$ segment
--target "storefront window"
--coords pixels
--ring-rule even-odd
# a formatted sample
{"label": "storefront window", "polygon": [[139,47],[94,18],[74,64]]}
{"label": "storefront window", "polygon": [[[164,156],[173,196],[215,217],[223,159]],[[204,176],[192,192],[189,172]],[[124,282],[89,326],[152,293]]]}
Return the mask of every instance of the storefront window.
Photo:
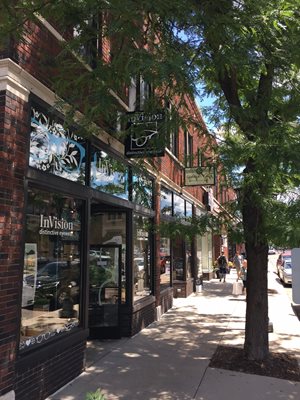
{"label": "storefront window", "polygon": [[161,238],[160,243],[160,285],[161,289],[165,288],[170,286],[171,281],[170,276],[171,276],[170,269],[170,263],[171,259],[170,254],[170,239],[168,238]]}
{"label": "storefront window", "polygon": [[149,230],[149,226],[150,220],[141,216],[134,215],[133,222],[133,242],[134,256],[133,263],[134,285],[134,301],[136,301],[150,294],[151,294],[150,281],[151,276],[150,267],[150,249]]}
{"label": "storefront window", "polygon": [[79,305],[81,281],[80,269],[81,211],[82,201],[66,196],[33,189],[28,191],[28,202],[26,220],[22,304],[22,316],[20,349],[29,348],[44,342],[64,332],[70,331],[79,325]]}
{"label": "storefront window", "polygon": [[192,260],[191,253],[191,243],[188,241],[186,241],[185,244],[186,264],[186,276],[187,278],[191,278],[192,276],[191,258]]}
{"label": "storefront window", "polygon": [[50,115],[46,111],[42,111],[37,105],[31,108],[30,152],[29,165],[42,171],[48,172],[69,180],[85,184],[85,169],[86,145],[83,139],[74,134],[70,130],[65,128],[59,119]]}
{"label": "storefront window", "polygon": [[[108,297],[108,293],[112,293],[116,301],[124,303],[126,300],[126,214],[123,212],[117,212],[113,211],[107,212],[102,211],[97,203],[91,205],[90,236],[89,269],[90,297],[90,306],[98,302],[103,296],[107,302],[113,300]],[[117,299],[115,294],[118,294],[119,282],[121,285],[121,298]],[[120,259],[116,260],[119,248],[121,248],[121,255]],[[115,288],[114,292],[108,288]]]}
{"label": "storefront window", "polygon": [[186,201],[186,210],[185,214],[187,218],[191,218],[192,216],[192,204]]}
{"label": "storefront window", "polygon": [[202,237],[198,235],[196,236],[197,246],[197,265],[196,276],[198,277],[202,276],[203,272],[203,268],[202,253]]}
{"label": "storefront window", "polygon": [[149,209],[153,209],[153,181],[145,176],[141,174],[134,172],[132,176],[132,201]]}
{"label": "storefront window", "polygon": [[178,238],[174,240],[173,245],[173,279],[176,280],[185,280],[184,273],[184,245],[183,240]]}
{"label": "storefront window", "polygon": [[174,195],[174,215],[178,216],[179,217],[184,217],[185,213],[185,203],[184,199],[179,196],[175,194]]}
{"label": "storefront window", "polygon": [[172,192],[168,190],[165,188],[161,187],[161,191],[160,204],[161,213],[165,215],[172,215]]}
{"label": "storefront window", "polygon": [[105,192],[124,199],[128,200],[128,167],[123,163],[111,157],[103,151],[94,148],[92,149],[91,168],[91,179],[90,183],[92,188]]}

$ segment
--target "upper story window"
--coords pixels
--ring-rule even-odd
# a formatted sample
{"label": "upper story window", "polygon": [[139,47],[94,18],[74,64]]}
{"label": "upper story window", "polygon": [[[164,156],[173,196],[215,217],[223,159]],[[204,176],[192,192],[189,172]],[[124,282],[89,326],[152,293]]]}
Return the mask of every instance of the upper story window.
{"label": "upper story window", "polygon": [[147,102],[151,97],[152,96],[154,91],[152,85],[148,82],[140,75],[136,76],[138,77],[132,78],[130,87],[129,88],[129,108],[132,110],[144,110]]}
{"label": "upper story window", "polygon": [[103,151],[92,147],[91,160],[91,165],[90,184],[92,188],[97,189],[102,191],[128,200],[129,196],[128,187],[128,167],[118,160],[111,157]]}
{"label": "upper story window", "polygon": [[85,62],[92,68],[95,68],[97,64],[97,59],[99,55],[101,45],[99,36],[100,34],[100,19],[95,15],[84,21],[81,25],[76,25],[73,29],[73,39],[78,40],[78,44],[76,50],[78,54],[82,59]]}
{"label": "upper story window", "polygon": [[62,122],[59,118],[44,110],[39,105],[32,105],[31,110],[30,154],[29,166],[33,167],[42,171],[49,172],[56,175],[85,185],[86,145],[85,140],[76,135],[70,130],[65,128]]}
{"label": "upper story window", "polygon": [[185,161],[186,167],[192,167],[193,165],[193,139],[192,135],[190,135],[188,131],[185,131],[185,136],[184,134],[185,142]]}

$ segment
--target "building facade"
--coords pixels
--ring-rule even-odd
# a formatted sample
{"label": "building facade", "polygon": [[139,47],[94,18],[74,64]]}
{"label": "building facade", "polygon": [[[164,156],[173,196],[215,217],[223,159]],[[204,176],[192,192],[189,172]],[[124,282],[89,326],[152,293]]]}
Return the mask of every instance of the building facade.
{"label": "building facade", "polygon": [[[64,114],[56,108],[57,100],[49,78],[39,66],[41,47],[54,57],[59,51],[61,36],[46,20],[30,24],[27,42],[15,43],[2,51],[0,62],[0,246],[0,318],[1,322],[0,357],[0,399],[42,400],[84,371],[84,353],[87,339],[132,336],[151,323],[172,307],[173,297],[186,297],[194,292],[196,279],[203,275],[208,279],[212,278],[213,262],[217,255],[216,239],[212,232],[191,239],[181,238],[171,239],[152,228],[179,217],[186,221],[193,216],[213,211],[233,195],[226,191],[220,197],[217,186],[186,186],[184,176],[187,163],[189,168],[199,166],[199,160],[194,156],[203,145],[207,132],[201,115],[192,99],[187,99],[188,109],[203,128],[203,133],[190,128],[173,132],[163,156],[155,158],[155,166],[145,161],[144,166],[125,156],[125,145],[99,126],[98,132],[88,139],[81,135],[77,128],[64,128]],[[126,95],[118,98],[124,112],[133,111],[129,89]],[[221,245],[227,249],[225,236]]]}

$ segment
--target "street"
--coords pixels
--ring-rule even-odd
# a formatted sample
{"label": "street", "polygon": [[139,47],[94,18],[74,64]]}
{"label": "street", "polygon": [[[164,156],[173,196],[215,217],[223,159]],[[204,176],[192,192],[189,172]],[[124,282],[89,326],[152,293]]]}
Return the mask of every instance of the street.
{"label": "street", "polygon": [[[293,303],[292,290],[292,285],[285,285],[281,282],[277,274],[276,267],[276,263],[279,253],[278,254],[270,255],[268,256],[269,260],[269,270],[273,270],[274,274],[276,274],[277,276],[278,281],[279,281],[284,289],[285,292],[289,298],[291,302],[292,303]],[[298,317],[300,321],[300,305],[298,305],[294,307],[294,311],[297,316],[299,316]]]}

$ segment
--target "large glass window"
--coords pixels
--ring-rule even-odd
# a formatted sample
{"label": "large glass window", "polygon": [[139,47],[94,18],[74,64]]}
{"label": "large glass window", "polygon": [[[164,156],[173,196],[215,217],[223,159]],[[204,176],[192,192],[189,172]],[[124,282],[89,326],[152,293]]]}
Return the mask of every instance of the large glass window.
{"label": "large glass window", "polygon": [[[121,302],[126,302],[126,214],[123,212],[118,212],[111,210],[111,212],[102,211],[100,205],[96,203],[91,206],[90,235],[90,252],[89,263],[90,297],[93,291],[93,287],[103,287],[102,295],[105,295],[105,291],[105,287],[109,287],[114,280],[117,284],[119,272],[121,275]],[[111,257],[107,258],[106,263],[101,261],[105,261],[105,256],[109,246],[121,246],[121,250],[120,271],[118,271],[118,265],[115,265],[114,261]],[[110,292],[108,288],[106,292]]]}
{"label": "large glass window", "polygon": [[132,176],[132,201],[147,208],[152,209],[153,207],[153,181],[147,177],[145,175],[134,170]]}
{"label": "large glass window", "polygon": [[20,349],[28,348],[47,341],[49,339],[78,326],[79,322],[79,305],[81,281],[80,270],[81,211],[82,207],[82,201],[67,196],[34,189],[30,189],[28,193],[28,200],[26,220],[23,282],[22,303],[22,315]]}
{"label": "large glass window", "polygon": [[58,118],[52,116],[44,110],[42,111],[37,105],[31,108],[30,152],[29,165],[42,171],[48,172],[73,181],[84,184],[85,182],[85,168],[86,146],[85,141],[70,130],[65,128],[62,123]]}
{"label": "large glass window", "polygon": [[192,167],[193,165],[193,137],[188,133],[190,132],[185,131],[184,138],[185,136],[185,161],[186,167]]}
{"label": "large glass window", "polygon": [[179,217],[184,217],[185,213],[185,203],[184,199],[179,196],[175,194],[174,195],[174,215],[178,216]]}
{"label": "large glass window", "polygon": [[113,158],[103,151],[92,147],[91,168],[91,182],[90,180],[91,187],[124,199],[128,200],[128,167],[123,163]]}
{"label": "large glass window", "polygon": [[170,239],[168,238],[161,238],[160,241],[160,285],[161,289],[165,288],[170,286],[171,282],[170,275],[171,277],[170,264],[171,259],[170,248]]}
{"label": "large glass window", "polygon": [[192,259],[191,254],[192,256],[191,247],[191,242],[187,241],[185,243],[186,264],[186,276],[187,278],[191,278],[192,276],[192,263],[191,261]]}
{"label": "large glass window", "polygon": [[184,243],[182,239],[178,238],[174,240],[173,245],[173,279],[176,280],[183,280],[185,279],[184,274],[184,256],[185,258],[184,249]]}
{"label": "large glass window", "polygon": [[191,218],[192,216],[192,204],[186,201],[186,210],[185,214],[187,218]]}
{"label": "large glass window", "polygon": [[149,231],[150,219],[140,216],[134,215],[133,222],[133,243],[134,255],[133,264],[134,286],[134,299],[135,301],[150,294],[151,294],[151,288],[150,281],[151,283],[150,256],[150,248]]}
{"label": "large glass window", "polygon": [[161,187],[161,191],[160,204],[161,213],[165,215],[172,215],[172,192],[165,188]]}

